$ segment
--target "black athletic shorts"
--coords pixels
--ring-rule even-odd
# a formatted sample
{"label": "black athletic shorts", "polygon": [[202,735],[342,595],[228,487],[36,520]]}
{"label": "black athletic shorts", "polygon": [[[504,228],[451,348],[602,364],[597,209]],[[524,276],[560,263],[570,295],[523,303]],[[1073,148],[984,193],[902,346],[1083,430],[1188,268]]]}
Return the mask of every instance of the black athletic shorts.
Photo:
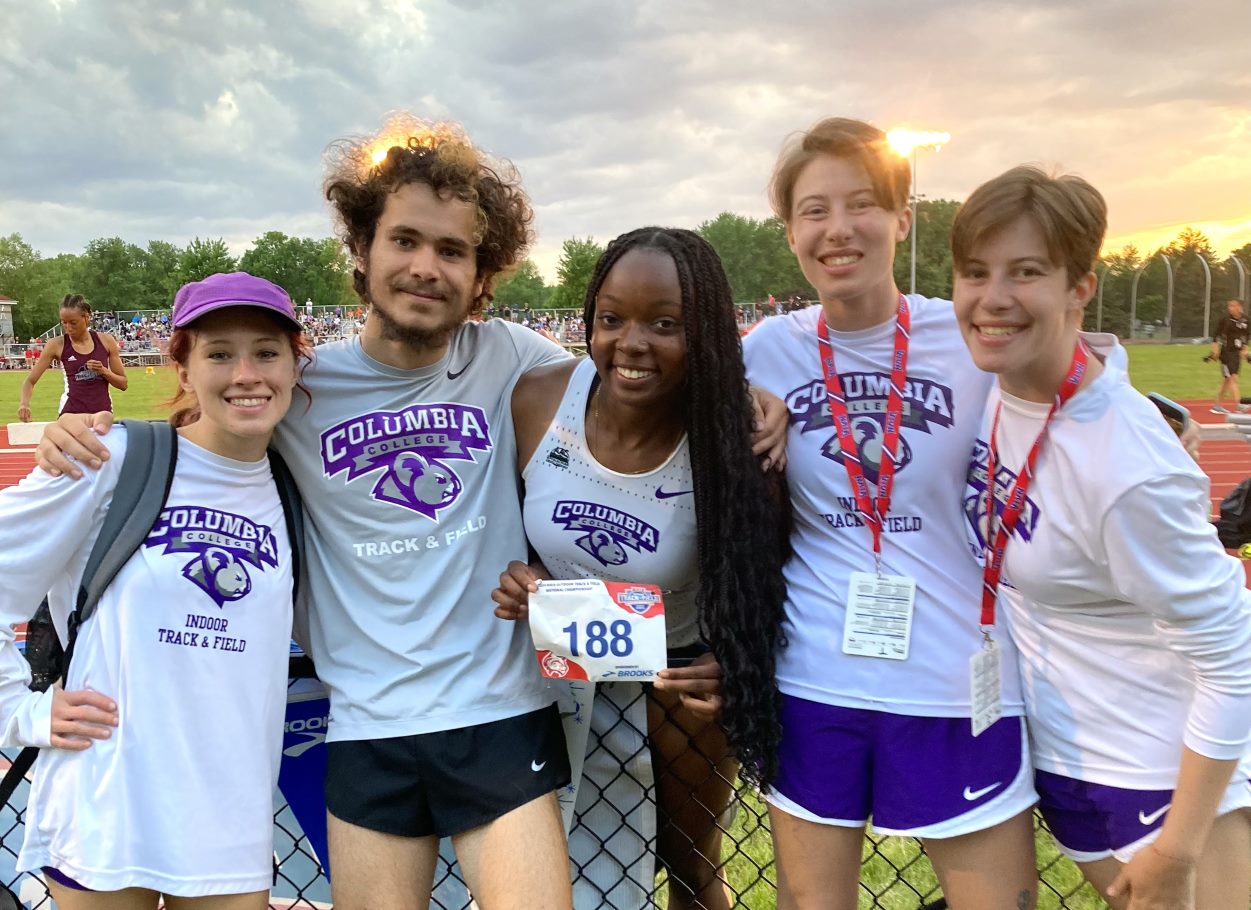
{"label": "black athletic shorts", "polygon": [[1242,364],[1241,352],[1237,349],[1222,350],[1219,358],[1222,366],[1222,373],[1225,378],[1238,375]]}
{"label": "black athletic shorts", "polygon": [[408,837],[448,836],[482,826],[535,799],[570,783],[567,749],[557,708],[555,704],[528,714],[464,728],[392,738],[327,743],[326,808],[339,820],[375,831]]}

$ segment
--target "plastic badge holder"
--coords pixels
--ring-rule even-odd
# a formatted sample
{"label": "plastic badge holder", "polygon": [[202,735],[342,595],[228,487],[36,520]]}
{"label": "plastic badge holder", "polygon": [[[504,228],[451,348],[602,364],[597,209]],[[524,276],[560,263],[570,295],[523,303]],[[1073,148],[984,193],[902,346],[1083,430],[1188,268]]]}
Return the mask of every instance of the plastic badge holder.
{"label": "plastic badge holder", "polygon": [[538,591],[529,596],[529,623],[542,675],[551,679],[603,681],[651,681],[667,664],[664,607],[660,589],[654,585],[607,582],[594,579],[539,582]]}

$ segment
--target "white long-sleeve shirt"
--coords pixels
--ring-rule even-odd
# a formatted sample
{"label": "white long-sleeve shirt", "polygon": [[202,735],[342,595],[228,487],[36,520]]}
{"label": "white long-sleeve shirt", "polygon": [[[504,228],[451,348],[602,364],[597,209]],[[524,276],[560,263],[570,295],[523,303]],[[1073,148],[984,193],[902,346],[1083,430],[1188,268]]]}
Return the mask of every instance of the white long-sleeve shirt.
{"label": "white long-sleeve shirt", "polygon": [[[280,759],[292,610],[290,549],[282,510],[267,461],[244,463],[226,459],[181,439],[175,475],[162,517],[101,597],[94,615],[81,625],[66,690],[94,689],[116,701],[119,721],[111,736],[80,752],[46,748],[36,761],[18,870],[53,866],[93,890],[142,887],[187,897],[266,890],[272,873],[272,797]],[[0,495],[0,722],[8,745],[48,745],[51,696],[26,690],[30,673],[14,642],[13,624],[27,620],[45,591],[57,631],[63,638],[77,585],[115,490],[125,452],[126,431],[119,426],[105,438],[113,457],[78,483],[37,471]]]}
{"label": "white long-sleeve shirt", "polygon": [[[1183,745],[1213,759],[1243,759],[1251,742],[1251,597],[1240,562],[1224,553],[1209,520],[1209,482],[1154,407],[1128,384],[1125,350],[1107,336],[1092,336],[1096,349],[1108,351],[1104,372],[1054,416],[1038,461],[1024,518],[1008,544],[1000,604],[1019,650],[1036,768],[1120,788],[1164,789],[1174,786]],[[998,441],[997,499],[1001,506],[1008,485],[1023,464],[1051,406],[1003,396]],[[992,394],[980,450],[989,433],[998,392]]]}

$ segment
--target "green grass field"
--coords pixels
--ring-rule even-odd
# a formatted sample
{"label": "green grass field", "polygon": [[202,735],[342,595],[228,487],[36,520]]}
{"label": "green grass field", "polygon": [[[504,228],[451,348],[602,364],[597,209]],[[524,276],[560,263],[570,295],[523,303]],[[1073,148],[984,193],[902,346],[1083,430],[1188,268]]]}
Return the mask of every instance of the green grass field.
{"label": "green grass field", "polygon": [[[1128,347],[1132,382],[1142,392],[1156,391],[1176,400],[1212,399],[1219,384],[1220,374],[1217,365],[1201,363],[1207,345],[1136,345]],[[115,413],[120,417],[152,418],[165,415],[164,403],[177,391],[174,373],[171,367],[157,367],[150,376],[142,367],[129,369],[130,388],[125,392],[113,392]],[[55,418],[63,381],[60,371],[48,371],[35,388],[32,406],[34,420],[50,420]],[[0,371],[0,423],[15,421],[21,383],[26,375],[25,371]]]}
{"label": "green grass field", "polygon": [[[178,389],[173,367],[154,367],[154,374],[147,374],[144,368],[127,369],[129,387],[126,392],[111,391],[115,413],[120,417],[154,418],[165,416],[168,412],[163,403],[169,400]],[[62,373],[58,370],[48,370],[41,378],[35,388],[32,400],[32,419],[36,421],[54,420],[64,386]],[[20,395],[20,387],[26,376],[27,371],[0,371],[0,424],[15,422]]]}

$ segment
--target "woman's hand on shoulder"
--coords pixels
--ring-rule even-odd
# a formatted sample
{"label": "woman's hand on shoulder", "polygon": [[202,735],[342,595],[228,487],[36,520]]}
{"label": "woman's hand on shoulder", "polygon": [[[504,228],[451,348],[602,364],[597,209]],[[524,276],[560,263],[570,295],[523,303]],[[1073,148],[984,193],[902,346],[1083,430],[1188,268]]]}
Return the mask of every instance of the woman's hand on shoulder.
{"label": "woman's hand on shoulder", "polygon": [[541,563],[529,564],[516,560],[511,562],[505,572],[501,574],[499,587],[492,592],[491,598],[497,605],[494,612],[497,618],[514,621],[528,619],[528,595],[537,591],[537,581],[550,579],[550,575]]}
{"label": "woman's hand on shoulder", "polygon": [[753,386],[750,390],[753,407],[753,425],[752,448],[754,454],[761,458],[762,470],[784,471],[786,461],[786,445],[790,414],[784,402],[772,393]]}
{"label": "woman's hand on shoulder", "polygon": [[102,740],[111,737],[111,729],[118,725],[117,704],[110,698],[92,690],[65,691],[58,685],[54,690],[51,717],[51,747],[71,751],[82,751],[90,747],[94,740]]}

